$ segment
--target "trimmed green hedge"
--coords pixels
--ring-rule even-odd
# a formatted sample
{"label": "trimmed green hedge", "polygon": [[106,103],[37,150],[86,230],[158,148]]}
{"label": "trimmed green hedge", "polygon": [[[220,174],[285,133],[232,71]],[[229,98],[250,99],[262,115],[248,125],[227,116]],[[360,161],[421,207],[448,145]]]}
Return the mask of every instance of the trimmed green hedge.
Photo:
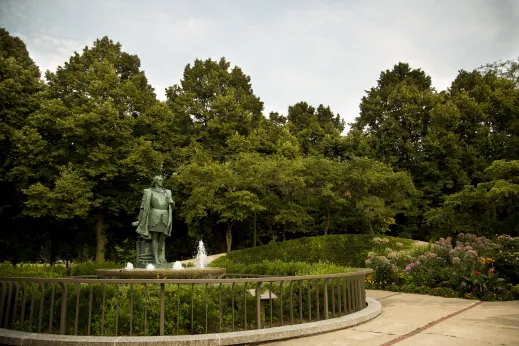
{"label": "trimmed green hedge", "polygon": [[383,241],[378,243],[373,241],[374,237],[370,235],[360,234],[342,234],[340,235],[334,235],[311,237],[304,238],[282,242],[273,243],[263,246],[233,251],[222,257],[214,261],[211,265],[217,267],[226,267],[228,262],[246,264],[259,263],[265,260],[271,261],[278,260],[285,262],[303,262],[316,263],[320,261],[332,263],[340,266],[351,267],[364,267],[368,252],[373,251],[377,252],[381,251],[387,247],[395,249],[397,242],[402,244],[401,250],[411,248],[413,241],[409,239],[396,238],[385,236],[377,236],[381,239],[387,239],[387,243]]}
{"label": "trimmed green hedge", "polygon": [[95,269],[108,268],[121,268],[125,265],[112,262],[105,262],[97,264],[92,262],[76,263],[70,264],[69,269],[62,265],[37,264],[25,263],[20,263],[15,266],[9,262],[0,263],[0,277],[28,277],[51,278],[57,278],[66,276],[89,275],[96,275]]}
{"label": "trimmed green hedge", "polygon": [[252,274],[267,275],[295,276],[329,274],[342,273],[351,271],[351,268],[325,262],[310,263],[304,262],[284,262],[278,259],[272,261],[264,260],[262,262],[249,264],[241,263],[235,263],[224,257],[217,263],[221,267],[225,268],[228,273]]}

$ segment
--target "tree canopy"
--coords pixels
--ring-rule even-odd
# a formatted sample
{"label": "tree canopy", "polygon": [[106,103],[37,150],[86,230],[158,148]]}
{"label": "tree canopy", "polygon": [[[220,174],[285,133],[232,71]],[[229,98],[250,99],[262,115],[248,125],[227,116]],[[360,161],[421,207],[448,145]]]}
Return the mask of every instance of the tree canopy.
{"label": "tree canopy", "polygon": [[[254,92],[251,77],[227,60],[198,59],[186,65],[181,81],[166,89],[166,101],[158,100],[137,56],[124,51],[122,45],[104,36],[73,55],[53,72],[47,71],[42,79],[22,40],[0,29],[0,188],[0,212],[7,228],[0,240],[0,257],[13,261],[36,260],[42,247],[49,245],[54,257],[69,254],[75,258],[117,259],[115,248],[135,235],[131,223],[137,215],[142,188],[148,187],[154,174],[163,174],[176,202],[173,236],[174,256],[190,256],[196,240],[204,239],[212,253],[312,235],[336,233],[385,233],[423,240],[465,232],[486,235],[498,233],[519,234],[518,185],[519,163],[519,92],[516,60],[492,63],[471,71],[460,71],[447,90],[436,91],[427,72],[402,62],[384,71],[360,101],[360,112],[346,134],[344,120],[327,105],[312,105],[304,101],[287,106],[286,114],[264,112],[263,101]],[[27,251],[10,247],[10,242]]]}

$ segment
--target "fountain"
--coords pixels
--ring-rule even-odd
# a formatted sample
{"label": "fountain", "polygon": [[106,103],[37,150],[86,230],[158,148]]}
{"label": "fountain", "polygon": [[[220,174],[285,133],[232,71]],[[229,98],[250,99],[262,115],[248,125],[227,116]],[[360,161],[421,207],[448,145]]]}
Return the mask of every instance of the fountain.
{"label": "fountain", "polygon": [[202,240],[200,240],[199,243],[196,258],[195,256],[196,262],[196,268],[201,268],[199,269],[205,268],[206,261],[207,259],[207,255],[205,247]]}
{"label": "fountain", "polygon": [[140,267],[134,268],[133,264],[128,262],[125,268],[121,269],[96,269],[97,276],[104,278],[127,278],[144,279],[157,278],[180,279],[193,279],[216,278],[222,277],[225,273],[225,268],[216,268],[207,266],[207,252],[204,244],[201,239],[198,244],[196,257],[188,262],[195,262],[195,267],[191,267],[183,268],[181,261],[176,261],[171,265],[170,263],[166,268],[165,265],[159,266],[149,263],[144,268]]}

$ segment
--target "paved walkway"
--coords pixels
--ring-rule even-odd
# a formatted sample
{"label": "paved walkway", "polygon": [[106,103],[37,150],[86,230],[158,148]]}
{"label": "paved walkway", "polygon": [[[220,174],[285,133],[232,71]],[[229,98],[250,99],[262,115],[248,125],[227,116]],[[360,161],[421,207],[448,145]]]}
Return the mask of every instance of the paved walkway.
{"label": "paved walkway", "polygon": [[387,346],[392,345],[405,346],[460,346],[519,345],[519,301],[503,302],[482,302],[453,298],[448,298],[381,291],[367,290],[367,296],[379,300],[383,306],[383,313],[373,320],[349,329],[297,339],[265,344],[271,346],[290,346],[294,345],[309,346],[358,345],[369,346]]}

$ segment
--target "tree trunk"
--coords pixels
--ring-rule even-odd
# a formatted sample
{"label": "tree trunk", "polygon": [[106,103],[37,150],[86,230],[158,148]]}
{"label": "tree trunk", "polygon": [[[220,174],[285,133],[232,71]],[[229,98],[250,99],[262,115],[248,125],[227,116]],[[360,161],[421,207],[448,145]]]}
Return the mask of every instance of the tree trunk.
{"label": "tree trunk", "polygon": [[105,262],[105,249],[106,239],[104,225],[104,214],[100,209],[97,214],[96,221],[96,254],[95,263]]}
{"label": "tree trunk", "polygon": [[283,229],[283,242],[286,241],[286,227],[284,224]]}
{"label": "tree trunk", "polygon": [[327,215],[326,222],[325,226],[324,235],[328,235],[328,233],[330,222],[330,212],[331,211],[327,210]]}
{"label": "tree trunk", "polygon": [[253,237],[253,247],[256,247],[257,232],[256,223],[256,211],[254,211],[254,220]]}
{"label": "tree trunk", "polygon": [[373,237],[374,233],[373,228],[370,221],[369,223],[368,221],[369,229],[370,229],[370,233]]}
{"label": "tree trunk", "polygon": [[232,235],[231,231],[232,225],[233,224],[229,223],[228,226],[226,233],[226,240],[227,252],[230,252],[231,250],[232,239]]}

